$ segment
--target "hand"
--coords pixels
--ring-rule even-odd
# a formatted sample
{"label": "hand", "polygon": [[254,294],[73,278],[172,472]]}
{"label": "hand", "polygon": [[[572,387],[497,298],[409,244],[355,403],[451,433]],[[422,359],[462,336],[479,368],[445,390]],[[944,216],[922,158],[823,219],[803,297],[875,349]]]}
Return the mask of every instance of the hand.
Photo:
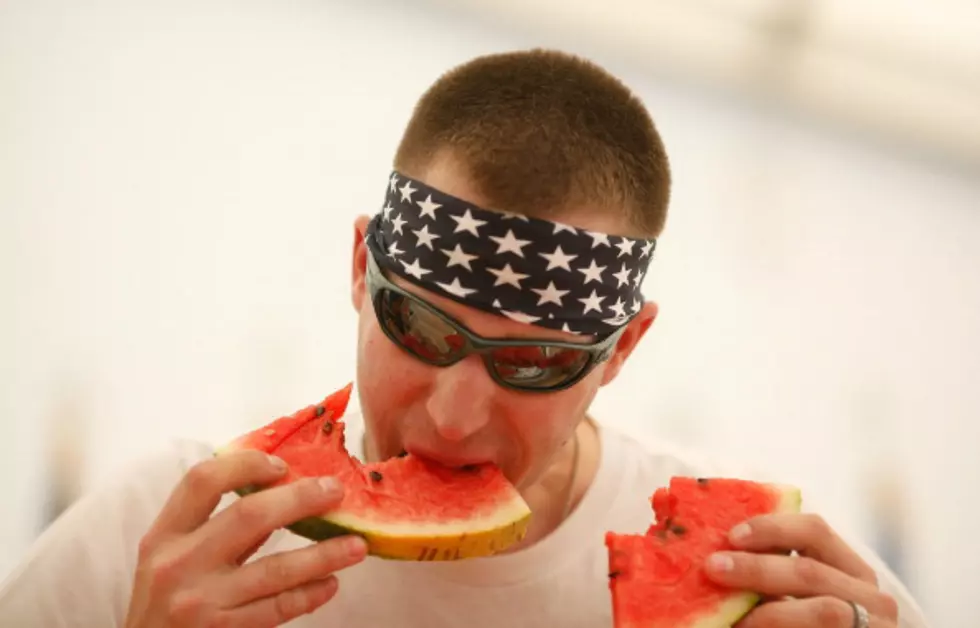
{"label": "hand", "polygon": [[291,551],[272,555],[244,564],[275,530],[304,517],[320,514],[341,503],[342,487],[333,479],[308,479],[248,495],[211,517],[223,494],[246,485],[268,485],[284,475],[285,464],[258,451],[242,451],[200,462],[182,478],[141,543],[126,628],[142,628],[239,626],[261,628],[276,626],[322,606],[335,595],[338,585],[334,572],[361,561],[366,553],[365,541],[355,536],[333,539]]}
{"label": "hand", "polygon": [[[879,590],[875,571],[867,564],[818,516],[807,514],[776,514],[757,517],[735,527],[729,538],[736,551],[719,553],[709,558],[706,572],[711,579],[722,585],[761,593],[767,601],[757,607],[737,624],[738,628],[816,627],[825,628],[851,628],[856,625],[854,611],[848,602],[852,601],[863,606],[870,616],[870,628],[898,628],[898,605],[892,597]],[[798,551],[799,556],[787,555],[790,550]]]}

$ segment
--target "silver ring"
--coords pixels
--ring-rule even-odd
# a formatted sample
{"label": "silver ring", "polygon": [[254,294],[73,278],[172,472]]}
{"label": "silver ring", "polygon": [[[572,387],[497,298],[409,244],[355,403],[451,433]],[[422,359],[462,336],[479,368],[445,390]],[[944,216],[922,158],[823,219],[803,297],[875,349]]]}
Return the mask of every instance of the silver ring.
{"label": "silver ring", "polygon": [[848,601],[853,610],[854,614],[853,628],[869,628],[870,624],[870,617],[868,611],[861,605],[852,601]]}

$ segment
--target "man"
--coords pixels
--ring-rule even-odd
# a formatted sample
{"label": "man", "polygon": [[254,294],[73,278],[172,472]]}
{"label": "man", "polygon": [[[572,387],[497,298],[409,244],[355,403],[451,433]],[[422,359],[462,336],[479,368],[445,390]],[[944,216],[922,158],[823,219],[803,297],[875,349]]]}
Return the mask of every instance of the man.
{"label": "man", "polygon": [[[129,628],[219,626],[376,627],[611,627],[604,531],[642,531],[652,520],[647,497],[672,476],[726,474],[665,447],[649,450],[592,420],[587,413],[598,388],[613,381],[656,318],[657,306],[641,297],[640,284],[666,220],[671,174],[662,142],[645,108],[619,81],[591,63],[559,53],[540,50],[480,57],[442,76],[419,101],[399,147],[381,211],[355,220],[350,295],[359,317],[356,381],[364,432],[347,440],[354,452],[372,461],[408,451],[453,466],[492,460],[520,488],[535,516],[523,544],[501,556],[450,563],[393,562],[364,557],[364,543],[353,537],[312,544],[281,530],[283,524],[336,506],[343,490],[328,478],[306,481],[239,499],[229,493],[238,486],[272,481],[284,471],[278,461],[252,451],[213,460],[209,446],[190,443],[133,471],[120,485],[86,496],[46,532],[0,594],[0,624],[14,626],[125,626]],[[817,515],[759,517],[731,531],[738,551],[712,558],[705,566],[710,577],[725,585],[759,591],[767,599],[738,625],[744,627],[923,628],[926,621],[905,589],[874,555],[841,539]],[[467,352],[477,340],[487,351]]]}

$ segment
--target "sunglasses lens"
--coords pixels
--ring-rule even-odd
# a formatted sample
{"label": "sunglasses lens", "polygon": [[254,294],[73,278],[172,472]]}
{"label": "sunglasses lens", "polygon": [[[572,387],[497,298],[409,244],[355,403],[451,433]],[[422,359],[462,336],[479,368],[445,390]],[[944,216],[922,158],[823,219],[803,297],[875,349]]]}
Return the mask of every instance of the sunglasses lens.
{"label": "sunglasses lens", "polygon": [[466,341],[453,326],[423,305],[409,298],[389,290],[381,290],[377,297],[377,306],[384,329],[396,342],[421,359],[435,365],[451,363],[457,359]]}
{"label": "sunglasses lens", "polygon": [[499,348],[491,351],[491,360],[495,371],[502,380],[515,387],[525,389],[546,389],[566,383],[578,375],[589,362],[590,355],[588,351],[560,346],[544,345]]}

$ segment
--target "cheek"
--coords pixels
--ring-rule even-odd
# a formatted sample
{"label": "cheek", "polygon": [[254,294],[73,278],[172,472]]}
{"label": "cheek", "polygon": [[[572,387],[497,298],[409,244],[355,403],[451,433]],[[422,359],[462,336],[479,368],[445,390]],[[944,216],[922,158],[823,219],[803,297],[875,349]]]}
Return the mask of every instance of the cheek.
{"label": "cheek", "polygon": [[361,313],[358,334],[357,363],[357,378],[361,404],[366,418],[374,421],[383,420],[396,409],[408,407],[412,401],[427,389],[430,376],[424,366],[393,344],[378,327],[371,311]]}

